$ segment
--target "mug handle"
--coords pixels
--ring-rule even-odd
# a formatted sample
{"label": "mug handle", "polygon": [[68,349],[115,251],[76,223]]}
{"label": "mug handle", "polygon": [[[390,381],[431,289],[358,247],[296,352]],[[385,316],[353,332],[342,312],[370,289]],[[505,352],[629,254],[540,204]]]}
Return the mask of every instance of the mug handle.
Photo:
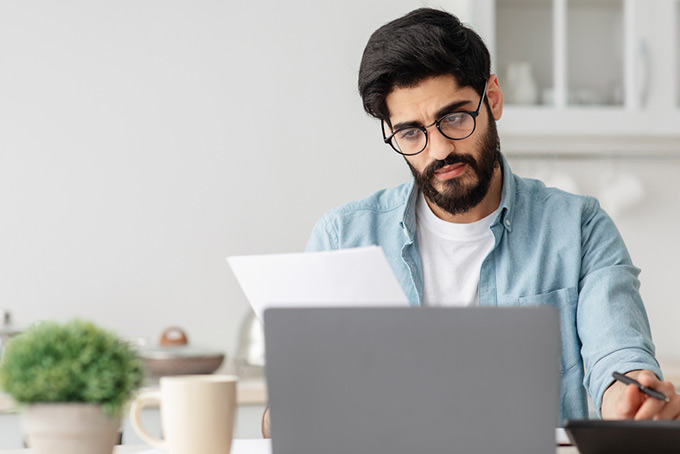
{"label": "mug handle", "polygon": [[161,449],[166,449],[167,445],[166,441],[153,436],[141,425],[141,412],[144,407],[153,404],[160,404],[161,399],[161,395],[160,391],[142,391],[136,398],[131,405],[129,414],[131,423],[133,428],[142,439],[152,446]]}

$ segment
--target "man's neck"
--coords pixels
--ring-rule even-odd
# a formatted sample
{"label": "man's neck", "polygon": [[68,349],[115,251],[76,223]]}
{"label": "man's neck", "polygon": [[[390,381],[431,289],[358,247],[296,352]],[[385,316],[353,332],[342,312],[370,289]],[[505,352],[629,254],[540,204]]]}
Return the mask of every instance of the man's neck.
{"label": "man's neck", "polygon": [[433,203],[426,197],[427,204],[435,215],[443,220],[454,223],[470,223],[478,221],[488,216],[496,210],[500,205],[502,194],[503,177],[502,172],[502,167],[500,166],[495,169],[487,194],[479,204],[466,212],[458,214],[451,214]]}

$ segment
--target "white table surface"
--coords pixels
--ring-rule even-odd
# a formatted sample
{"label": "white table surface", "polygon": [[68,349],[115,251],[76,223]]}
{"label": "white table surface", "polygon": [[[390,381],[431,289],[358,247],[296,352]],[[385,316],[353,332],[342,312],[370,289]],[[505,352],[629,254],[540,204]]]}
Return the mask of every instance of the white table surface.
{"label": "white table surface", "polygon": [[[270,440],[256,439],[234,439],[232,446],[231,454],[271,454],[271,445]],[[119,445],[114,448],[114,454],[165,454],[165,451],[159,450],[147,445]],[[1,454],[29,454],[34,451],[30,449],[13,449],[9,450],[0,450]]]}
{"label": "white table surface", "polygon": [[[231,454],[265,454],[271,452],[270,444],[266,441],[262,440],[236,440],[232,448]],[[164,451],[157,450],[145,445],[128,445],[124,446],[117,446],[114,450],[114,454],[162,454]],[[555,454],[578,454],[578,450],[574,447],[571,446],[567,447],[558,447]],[[20,449],[16,450],[0,450],[1,454],[28,454],[32,452],[30,449]]]}

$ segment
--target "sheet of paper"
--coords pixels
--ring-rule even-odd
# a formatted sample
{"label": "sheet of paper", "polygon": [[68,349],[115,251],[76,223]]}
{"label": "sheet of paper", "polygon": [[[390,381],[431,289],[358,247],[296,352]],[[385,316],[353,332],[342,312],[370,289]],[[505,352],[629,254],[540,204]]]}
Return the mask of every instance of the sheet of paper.
{"label": "sheet of paper", "polygon": [[264,310],[269,307],[338,306],[408,306],[408,301],[381,248],[377,246],[316,252],[266,255],[236,256],[228,257],[227,260],[257,316],[262,320]]}

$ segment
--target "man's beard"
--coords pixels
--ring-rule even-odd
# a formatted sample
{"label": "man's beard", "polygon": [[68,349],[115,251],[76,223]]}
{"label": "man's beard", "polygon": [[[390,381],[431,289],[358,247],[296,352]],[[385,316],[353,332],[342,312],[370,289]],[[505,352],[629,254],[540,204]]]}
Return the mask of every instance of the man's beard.
{"label": "man's beard", "polygon": [[[451,153],[445,160],[437,160],[430,164],[423,172],[419,172],[407,161],[417,185],[427,199],[443,210],[453,215],[465,213],[479,204],[484,198],[488,192],[495,169],[499,167],[501,162],[500,153],[500,144],[494,119],[490,119],[487,133],[481,140],[480,146],[479,163],[472,155],[466,154]],[[465,185],[463,176],[456,177],[442,182],[443,188],[441,192],[436,189],[432,183],[435,171],[447,165],[451,165],[457,163],[464,163],[475,173],[477,181],[471,186]]]}

